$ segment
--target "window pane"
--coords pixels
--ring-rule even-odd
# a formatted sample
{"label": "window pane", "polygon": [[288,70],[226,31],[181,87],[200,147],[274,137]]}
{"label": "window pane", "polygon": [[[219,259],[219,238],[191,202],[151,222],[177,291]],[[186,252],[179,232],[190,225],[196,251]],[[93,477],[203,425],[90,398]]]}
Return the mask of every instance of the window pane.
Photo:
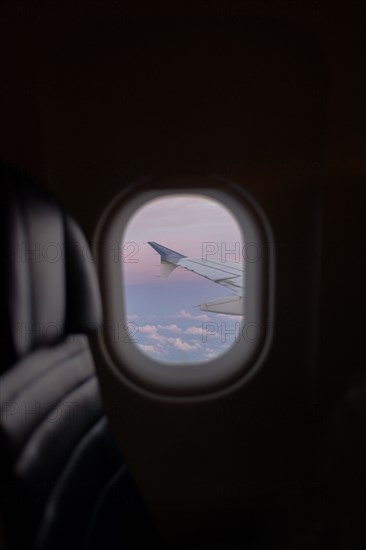
{"label": "window pane", "polygon": [[223,204],[206,196],[194,194],[175,194],[152,200],[136,211],[130,220],[124,232],[122,261],[127,323],[131,339],[144,353],[161,362],[182,364],[208,361],[226,352],[240,337],[243,317],[244,271],[243,253],[244,243],[239,225],[231,213]]}

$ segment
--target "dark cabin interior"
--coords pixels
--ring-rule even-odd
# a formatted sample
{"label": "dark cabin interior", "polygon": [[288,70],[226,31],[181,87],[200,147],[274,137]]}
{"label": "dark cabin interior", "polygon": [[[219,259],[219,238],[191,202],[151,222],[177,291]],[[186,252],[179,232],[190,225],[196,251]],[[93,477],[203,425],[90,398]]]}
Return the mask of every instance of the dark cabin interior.
{"label": "dark cabin interior", "polygon": [[15,167],[56,196],[76,219],[91,245],[97,222],[109,202],[124,187],[145,176],[224,176],[247,190],[263,208],[272,227],[276,248],[274,339],[264,365],[249,382],[212,400],[158,400],[116,383],[97,351],[94,360],[111,428],[161,538],[161,543],[173,548],[208,548],[361,549],[366,547],[363,525],[366,488],[366,387],[364,350],[366,206],[365,63],[365,22],[360,3],[278,2],[251,2],[203,3],[154,13],[153,9],[133,14],[116,2],[48,5],[42,8],[30,5],[2,6],[0,41],[1,82],[0,93],[0,162]]}

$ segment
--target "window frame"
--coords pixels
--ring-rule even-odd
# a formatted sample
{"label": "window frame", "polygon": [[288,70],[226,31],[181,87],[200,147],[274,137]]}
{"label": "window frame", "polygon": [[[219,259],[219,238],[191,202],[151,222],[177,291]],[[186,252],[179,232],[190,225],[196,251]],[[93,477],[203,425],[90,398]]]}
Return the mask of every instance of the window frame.
{"label": "window frame", "polygon": [[[104,314],[104,323],[98,334],[99,346],[109,365],[123,382],[149,394],[172,397],[205,396],[225,390],[248,379],[258,370],[269,349],[273,333],[274,250],[272,234],[268,221],[256,201],[244,190],[236,184],[218,177],[204,178],[181,177],[173,178],[145,178],[133,183],[118,193],[103,213],[96,230],[93,246],[100,282]],[[135,212],[146,203],[163,196],[189,193],[207,197],[220,202],[231,212],[242,230],[246,244],[255,243],[260,254],[256,261],[247,260],[245,264],[245,282],[246,294],[244,298],[245,318],[239,341],[234,343],[225,353],[205,362],[181,364],[171,364],[154,359],[139,349],[131,340],[124,304],[123,271],[119,253],[116,260],[116,250],[121,251],[124,229]],[[250,323],[258,328],[258,337],[255,342],[245,336],[245,328]]]}

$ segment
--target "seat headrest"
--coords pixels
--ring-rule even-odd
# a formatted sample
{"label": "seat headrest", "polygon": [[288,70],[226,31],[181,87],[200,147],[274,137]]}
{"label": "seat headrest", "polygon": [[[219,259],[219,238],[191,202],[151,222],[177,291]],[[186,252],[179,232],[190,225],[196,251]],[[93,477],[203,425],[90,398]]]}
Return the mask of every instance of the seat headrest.
{"label": "seat headrest", "polygon": [[55,344],[68,334],[86,334],[98,329],[102,317],[99,290],[93,260],[86,240],[79,228],[53,196],[36,186],[27,178],[8,168],[0,167],[0,182],[1,196],[0,203],[1,287],[2,299],[1,318],[2,350],[6,352],[2,356],[2,368],[6,368],[31,351],[41,347]]}

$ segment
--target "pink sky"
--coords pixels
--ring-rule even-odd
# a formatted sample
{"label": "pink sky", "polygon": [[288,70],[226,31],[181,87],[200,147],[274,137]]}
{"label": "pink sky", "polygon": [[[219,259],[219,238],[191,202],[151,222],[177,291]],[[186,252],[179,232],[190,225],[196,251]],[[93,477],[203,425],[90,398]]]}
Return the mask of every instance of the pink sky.
{"label": "pink sky", "polygon": [[[152,200],[137,210],[127,226],[123,238],[124,250],[123,255],[125,260],[123,266],[127,284],[136,284],[153,283],[160,272],[159,266],[160,262],[159,255],[148,245],[146,241],[154,241],[189,257],[202,257],[202,250],[205,242],[217,243],[218,251],[211,259],[221,260],[221,252],[237,249],[242,251],[243,243],[240,228],[228,209],[216,200],[199,195],[181,194]],[[187,275],[194,277],[193,273],[188,275],[184,270],[177,269],[169,276],[177,280],[187,280]],[[229,261],[242,261],[241,256],[232,254],[225,257]]]}

